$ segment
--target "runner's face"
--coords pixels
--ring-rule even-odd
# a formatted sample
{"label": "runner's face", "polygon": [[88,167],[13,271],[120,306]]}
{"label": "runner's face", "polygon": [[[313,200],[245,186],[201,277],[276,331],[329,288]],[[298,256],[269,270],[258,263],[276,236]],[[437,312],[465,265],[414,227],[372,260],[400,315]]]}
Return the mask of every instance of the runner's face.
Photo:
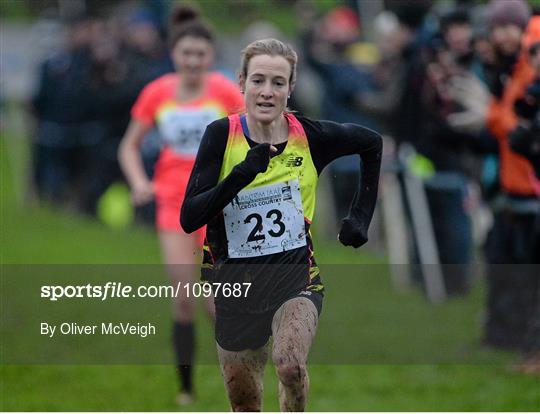
{"label": "runner's face", "polygon": [[245,94],[245,101],[247,112],[254,117],[256,121],[264,123],[271,123],[280,117],[286,108],[288,96],[292,90],[289,80],[291,73],[291,66],[287,60],[281,56],[259,55],[250,59],[247,70],[247,75],[245,79],[241,79],[240,86]]}
{"label": "runner's face", "polygon": [[171,52],[171,56],[176,69],[183,77],[185,82],[189,84],[199,84],[203,79],[206,73],[212,65],[214,54],[213,46],[206,39],[192,36],[186,36],[178,40]]}

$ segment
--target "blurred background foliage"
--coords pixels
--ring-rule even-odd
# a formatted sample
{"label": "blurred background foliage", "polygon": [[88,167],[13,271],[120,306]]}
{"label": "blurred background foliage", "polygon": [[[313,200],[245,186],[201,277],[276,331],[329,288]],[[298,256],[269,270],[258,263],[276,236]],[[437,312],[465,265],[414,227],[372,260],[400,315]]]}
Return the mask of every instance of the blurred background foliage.
{"label": "blurred background foliage", "polygon": [[[287,35],[295,35],[298,30],[298,23],[291,9],[297,7],[301,7],[301,2],[291,0],[190,0],[189,4],[197,4],[205,16],[211,16],[212,23],[217,31],[232,34],[241,33],[253,20],[262,18],[274,24]],[[7,21],[16,22],[31,21],[39,17],[48,10],[59,8],[67,11],[77,7],[76,3],[84,3],[86,10],[90,13],[99,15],[108,13],[121,2],[113,0],[87,0],[83,2],[76,0],[1,0],[0,5],[0,16]],[[343,0],[318,0],[311,3],[317,13],[323,14],[337,5],[351,3]],[[156,1],[149,0],[141,2],[154,9],[161,9],[164,13],[171,5],[181,3],[180,1],[170,0],[160,0]]]}

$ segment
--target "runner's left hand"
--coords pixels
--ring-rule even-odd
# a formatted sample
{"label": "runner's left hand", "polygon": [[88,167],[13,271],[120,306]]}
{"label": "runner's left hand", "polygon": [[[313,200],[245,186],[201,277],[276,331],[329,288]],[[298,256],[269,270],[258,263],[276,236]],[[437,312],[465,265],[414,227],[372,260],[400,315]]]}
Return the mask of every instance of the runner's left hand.
{"label": "runner's left hand", "polygon": [[363,245],[368,241],[367,232],[367,228],[361,223],[357,220],[347,217],[342,220],[341,230],[338,235],[338,239],[343,245],[347,246],[351,246],[357,248]]}

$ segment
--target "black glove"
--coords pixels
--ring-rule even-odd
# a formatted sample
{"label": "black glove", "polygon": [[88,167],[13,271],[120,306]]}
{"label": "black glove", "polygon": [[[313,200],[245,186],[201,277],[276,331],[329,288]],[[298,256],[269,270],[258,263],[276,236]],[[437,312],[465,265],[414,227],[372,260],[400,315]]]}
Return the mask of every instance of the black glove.
{"label": "black glove", "polygon": [[357,248],[363,245],[368,241],[367,232],[367,228],[364,224],[357,220],[349,217],[345,217],[342,221],[341,229],[339,233],[338,238],[341,243],[346,246],[351,246]]}
{"label": "black glove", "polygon": [[250,175],[255,176],[259,173],[265,172],[269,164],[272,152],[271,151],[271,145],[267,143],[259,144],[252,148],[248,151],[245,160],[241,164],[244,170]]}

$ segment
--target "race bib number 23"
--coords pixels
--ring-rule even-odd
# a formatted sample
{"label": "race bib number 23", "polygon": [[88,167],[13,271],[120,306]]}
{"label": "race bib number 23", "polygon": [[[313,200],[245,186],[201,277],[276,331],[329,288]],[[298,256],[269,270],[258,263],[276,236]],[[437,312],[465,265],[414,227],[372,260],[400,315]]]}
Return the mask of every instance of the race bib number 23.
{"label": "race bib number 23", "polygon": [[223,211],[228,244],[229,258],[243,258],[268,255],[298,248],[306,245],[305,225],[299,184],[298,180],[292,180],[287,182],[274,184],[241,191]]}

